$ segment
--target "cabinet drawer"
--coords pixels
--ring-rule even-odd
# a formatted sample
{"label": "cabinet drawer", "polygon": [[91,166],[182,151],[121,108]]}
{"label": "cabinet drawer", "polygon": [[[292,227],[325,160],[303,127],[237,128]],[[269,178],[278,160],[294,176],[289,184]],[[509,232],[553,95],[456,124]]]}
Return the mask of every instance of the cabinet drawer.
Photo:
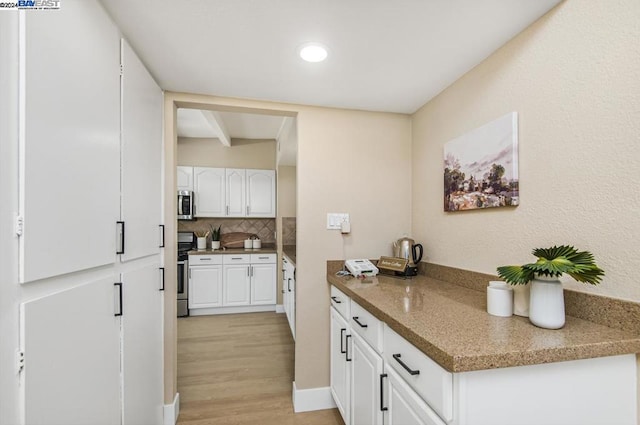
{"label": "cabinet drawer", "polygon": [[250,262],[253,264],[265,263],[274,264],[276,263],[276,254],[251,254]]}
{"label": "cabinet drawer", "polygon": [[453,375],[444,369],[410,343],[385,325],[383,335],[383,356],[387,365],[391,367],[446,421],[451,421],[453,413]]}
{"label": "cabinet drawer", "polygon": [[341,291],[332,285],[331,288],[331,304],[340,314],[345,320],[350,321],[350,298]]}
{"label": "cabinet drawer", "polygon": [[251,261],[251,254],[231,254],[227,255],[223,255],[223,264],[227,265],[228,264],[249,264]]}
{"label": "cabinet drawer", "polygon": [[364,339],[379,353],[381,353],[383,349],[383,323],[359,305],[354,301],[352,301],[350,308],[351,309],[349,321],[352,330],[360,335]]}
{"label": "cabinet drawer", "polygon": [[217,264],[216,265],[222,264],[223,259],[221,255],[189,255],[189,266],[194,266]]}

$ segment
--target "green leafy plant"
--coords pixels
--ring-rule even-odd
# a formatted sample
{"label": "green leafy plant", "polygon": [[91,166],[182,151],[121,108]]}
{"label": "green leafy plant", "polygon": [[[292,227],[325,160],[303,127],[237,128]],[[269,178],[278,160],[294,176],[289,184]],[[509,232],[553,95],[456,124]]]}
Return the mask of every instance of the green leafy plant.
{"label": "green leafy plant", "polygon": [[212,241],[220,241],[221,231],[221,226],[220,226],[216,229],[215,227],[210,225],[212,237]]}
{"label": "green leafy plant", "polygon": [[597,285],[600,281],[605,272],[596,265],[593,255],[587,251],[578,251],[572,246],[562,245],[544,249],[540,248],[534,249],[531,253],[539,259],[535,263],[525,264],[521,266],[511,265],[497,267],[498,275],[508,283],[512,285],[525,284],[534,279],[536,275],[540,275],[550,277],[559,277],[565,273],[571,276],[577,281]]}

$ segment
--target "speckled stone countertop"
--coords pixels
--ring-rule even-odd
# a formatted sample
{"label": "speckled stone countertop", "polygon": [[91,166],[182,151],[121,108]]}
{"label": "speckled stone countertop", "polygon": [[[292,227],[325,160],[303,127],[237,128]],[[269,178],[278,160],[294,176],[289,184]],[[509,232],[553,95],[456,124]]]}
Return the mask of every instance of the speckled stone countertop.
{"label": "speckled stone countertop", "polygon": [[295,267],[296,263],[296,245],[287,245],[283,246],[283,253],[290,261]]}
{"label": "speckled stone countertop", "polygon": [[205,250],[192,250],[188,252],[188,255],[217,255],[240,254],[254,254],[273,253],[277,253],[276,247],[268,244],[263,244],[262,248],[258,249],[231,248],[213,250],[209,248]]}
{"label": "speckled stone countertop", "polygon": [[635,353],[640,352],[640,334],[613,328],[567,315],[565,327],[559,330],[548,330],[535,327],[527,318],[515,316],[507,318],[490,316],[486,311],[486,293],[426,276],[418,276],[407,280],[393,277],[380,276],[374,278],[358,279],[351,277],[337,277],[329,266],[327,280],[434,360],[448,371],[460,372],[536,364]]}

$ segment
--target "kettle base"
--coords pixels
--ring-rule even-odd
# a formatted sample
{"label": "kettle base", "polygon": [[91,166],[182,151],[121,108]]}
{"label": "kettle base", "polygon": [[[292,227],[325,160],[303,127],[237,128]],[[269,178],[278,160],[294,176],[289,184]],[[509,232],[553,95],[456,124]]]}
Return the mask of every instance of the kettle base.
{"label": "kettle base", "polygon": [[396,271],[395,274],[397,276],[410,277],[417,276],[418,272],[418,267],[416,266],[406,266],[405,270],[403,271]]}

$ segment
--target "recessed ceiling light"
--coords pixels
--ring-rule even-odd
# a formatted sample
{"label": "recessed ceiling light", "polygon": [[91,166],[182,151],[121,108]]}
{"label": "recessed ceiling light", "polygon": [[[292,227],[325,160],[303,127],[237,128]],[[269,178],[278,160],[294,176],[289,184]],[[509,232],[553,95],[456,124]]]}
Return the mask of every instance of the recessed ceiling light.
{"label": "recessed ceiling light", "polygon": [[317,43],[306,43],[299,47],[299,54],[302,59],[308,62],[319,62],[323,61],[327,58],[328,54],[327,48],[321,44]]}

